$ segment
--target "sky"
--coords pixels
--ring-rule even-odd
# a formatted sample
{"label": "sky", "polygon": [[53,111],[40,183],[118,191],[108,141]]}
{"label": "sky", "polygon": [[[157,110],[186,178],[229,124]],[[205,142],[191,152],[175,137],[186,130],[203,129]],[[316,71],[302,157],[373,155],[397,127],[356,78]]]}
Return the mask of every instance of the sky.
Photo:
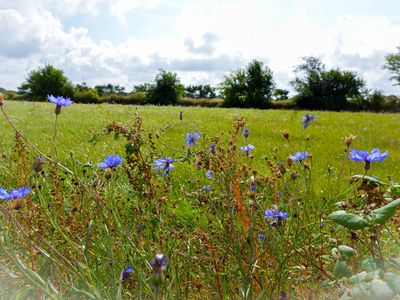
{"label": "sky", "polygon": [[252,59],[259,59],[272,69],[277,87],[290,89],[289,83],[295,76],[294,69],[304,56],[316,56],[329,68],[338,68],[355,71],[366,81],[368,88],[380,90],[387,94],[400,94],[400,88],[390,81],[390,73],[382,68],[386,54],[396,52],[400,44],[400,0],[394,0],[166,0],[0,0],[0,87],[14,90],[23,83],[29,72],[45,64],[51,64],[63,70],[66,76],[75,84],[85,82],[91,86],[110,83],[125,86],[128,92],[137,84],[153,81],[160,69],[177,73],[183,84],[219,84],[231,71],[245,67]]}

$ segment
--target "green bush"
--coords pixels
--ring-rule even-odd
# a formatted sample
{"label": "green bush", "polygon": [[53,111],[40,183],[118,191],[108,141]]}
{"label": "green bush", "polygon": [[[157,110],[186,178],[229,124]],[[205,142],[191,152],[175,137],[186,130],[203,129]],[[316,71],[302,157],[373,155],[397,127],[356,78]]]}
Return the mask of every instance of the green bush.
{"label": "green bush", "polygon": [[178,104],[178,101],[182,98],[184,93],[184,89],[180,82],[180,79],[178,78],[176,73],[168,72],[162,70],[156,76],[154,84],[150,87],[146,97],[148,102],[152,104],[167,105],[174,104],[172,105]]}
{"label": "green bush", "polygon": [[221,107],[223,102],[223,100],[219,98],[210,99],[206,98],[200,98],[198,99],[194,98],[190,98],[186,97],[179,101],[179,105],[184,106],[190,106],[209,107]]}
{"label": "green bush", "polygon": [[73,101],[77,103],[102,103],[97,90],[95,89],[87,89],[89,90],[84,90],[75,92],[74,94]]}

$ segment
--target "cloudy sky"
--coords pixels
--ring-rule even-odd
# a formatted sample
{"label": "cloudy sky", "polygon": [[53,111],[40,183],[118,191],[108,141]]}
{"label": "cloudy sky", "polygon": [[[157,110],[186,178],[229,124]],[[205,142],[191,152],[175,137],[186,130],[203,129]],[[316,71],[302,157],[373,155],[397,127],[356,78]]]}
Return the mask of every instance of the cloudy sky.
{"label": "cloudy sky", "polygon": [[400,87],[393,86],[389,80],[390,74],[382,68],[385,55],[396,50],[400,43],[400,0],[175,0],[0,0],[0,87],[15,89],[24,81],[28,72],[47,62],[63,70],[74,83],[85,81],[90,85],[109,83],[124,85],[130,91],[135,84],[152,81],[160,68],[177,73],[184,84],[219,83],[223,77],[231,71],[244,66],[254,58],[261,60],[272,69],[278,86],[286,89],[293,76],[293,69],[303,56],[317,56],[329,67],[337,67],[357,71],[368,84],[369,88],[377,88],[387,93],[400,94]]}

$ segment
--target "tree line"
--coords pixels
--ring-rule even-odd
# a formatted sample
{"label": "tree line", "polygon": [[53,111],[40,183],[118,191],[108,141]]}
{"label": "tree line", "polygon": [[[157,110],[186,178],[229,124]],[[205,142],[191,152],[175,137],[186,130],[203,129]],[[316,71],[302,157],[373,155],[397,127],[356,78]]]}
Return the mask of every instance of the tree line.
{"label": "tree line", "polygon": [[[137,104],[173,105],[180,104],[183,98],[200,99],[208,99],[210,103],[214,98],[222,98],[222,106],[227,107],[252,108],[266,108],[277,107],[276,103],[281,102],[290,107],[309,109],[338,110],[371,110],[378,111],[386,109],[397,111],[400,106],[400,99],[395,96],[385,96],[378,90],[373,91],[368,89],[365,82],[356,72],[337,68],[328,69],[317,57],[304,57],[299,65],[295,67],[295,79],[289,82],[296,94],[288,101],[289,91],[276,86],[271,69],[261,61],[253,60],[246,67],[238,69],[225,76],[222,82],[216,88],[208,84],[202,85],[192,85],[184,86],[181,82],[176,73],[160,70],[153,82],[135,85],[131,92],[127,92],[123,86],[109,84],[90,87],[84,82],[80,84],[73,85],[63,71],[48,64],[30,72],[25,81],[18,89],[19,94],[25,99],[38,101],[45,100],[48,95],[58,95],[72,98],[75,102],[86,103],[114,103]],[[396,53],[388,54],[385,58],[386,62],[383,67],[393,74],[391,78],[395,85],[400,85],[400,46]]]}

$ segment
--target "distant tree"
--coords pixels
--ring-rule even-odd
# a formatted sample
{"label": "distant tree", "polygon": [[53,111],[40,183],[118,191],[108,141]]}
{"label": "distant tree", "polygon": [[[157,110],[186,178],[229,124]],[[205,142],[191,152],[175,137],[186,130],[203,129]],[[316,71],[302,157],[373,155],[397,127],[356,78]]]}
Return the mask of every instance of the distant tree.
{"label": "distant tree", "polygon": [[160,70],[160,73],[156,74],[155,80],[148,91],[146,96],[148,103],[153,104],[167,105],[172,104],[177,104],[178,102],[183,96],[184,89],[176,73],[168,72],[164,70]]}
{"label": "distant tree", "polygon": [[82,82],[82,83],[76,85],[75,88],[75,92],[82,92],[87,91],[91,89],[87,84],[86,82]]}
{"label": "distant tree", "polygon": [[297,77],[291,83],[297,94],[295,97],[297,105],[302,108],[313,109],[342,110],[348,108],[350,99],[360,96],[365,91],[365,84],[363,80],[359,78],[356,73],[349,71],[343,71],[338,69],[325,70],[325,66],[316,57],[305,57],[303,63],[297,66],[295,70]]}
{"label": "distant tree", "polygon": [[151,88],[152,85],[149,83],[144,83],[142,84],[136,85],[133,87],[133,91],[132,91],[133,93],[142,92],[148,92]]}
{"label": "distant tree", "polygon": [[400,47],[397,48],[397,53],[388,54],[385,58],[386,62],[386,65],[385,63],[384,68],[388,70],[392,73],[394,74],[391,78],[395,83],[393,84],[398,85],[400,85]]}
{"label": "distant tree", "polygon": [[278,88],[274,90],[273,95],[274,99],[277,100],[287,100],[288,98],[289,91],[285,89],[280,89]]}
{"label": "distant tree", "polygon": [[208,84],[204,85],[190,85],[185,87],[185,95],[186,97],[195,98],[207,98],[209,99],[216,98],[216,88],[212,87]]}
{"label": "distant tree", "polygon": [[69,97],[73,97],[74,89],[72,84],[64,74],[62,70],[56,68],[48,64],[30,72],[25,82],[18,88],[19,92],[23,94],[29,98],[36,100],[45,100],[48,95],[60,96]]}
{"label": "distant tree", "polygon": [[96,85],[95,88],[97,90],[100,97],[104,96],[113,95],[127,95],[127,93],[125,91],[125,87],[122,87],[118,85],[113,85],[109,83],[110,84],[104,85]]}
{"label": "distant tree", "polygon": [[269,106],[271,100],[274,87],[273,75],[271,70],[261,62],[257,60],[253,60],[243,69],[239,69],[226,76],[220,87],[224,101],[223,105],[227,107],[265,108]]}

